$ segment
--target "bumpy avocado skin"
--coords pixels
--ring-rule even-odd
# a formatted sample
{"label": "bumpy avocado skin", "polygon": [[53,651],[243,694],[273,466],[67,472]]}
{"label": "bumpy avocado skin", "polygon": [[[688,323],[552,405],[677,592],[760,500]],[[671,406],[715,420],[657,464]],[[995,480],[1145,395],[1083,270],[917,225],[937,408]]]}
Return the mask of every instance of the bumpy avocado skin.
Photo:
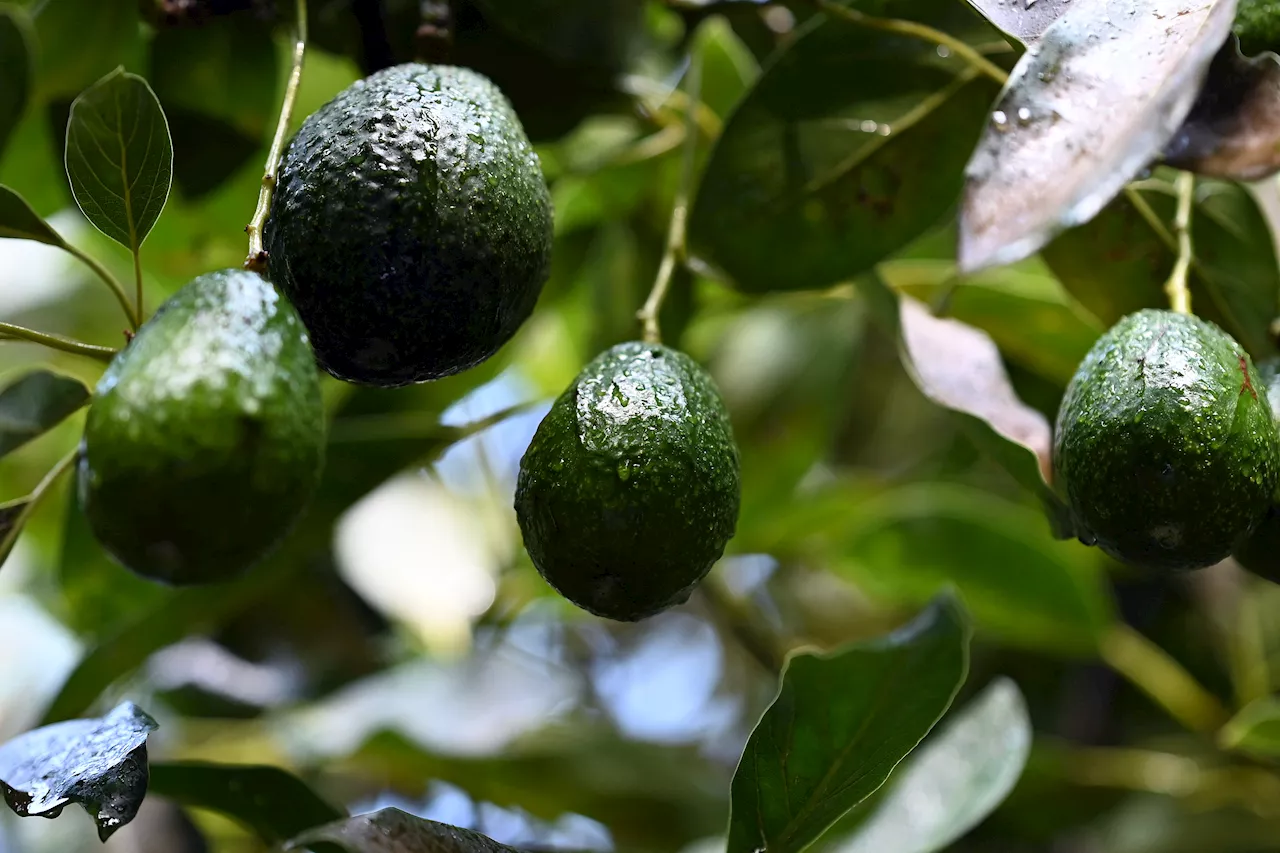
{"label": "bumpy avocado skin", "polygon": [[[1238,542],[1233,552],[1233,558],[1243,567],[1255,575],[1280,584],[1280,503],[1274,495],[1272,502],[1266,514],[1253,532]],[[1280,358],[1273,357],[1257,364],[1257,369],[1269,403],[1273,419],[1280,425]]]}
{"label": "bumpy avocado skin", "polygon": [[408,64],[386,69],[352,85],[306,120],[285,153],[265,238],[270,276],[297,308],[307,326],[320,364],[336,377],[361,384],[392,387],[443,377],[472,367],[494,354],[529,316],[549,272],[553,220],[549,193],[536,155],[506,98],[486,77],[462,68]]}
{"label": "bumpy avocado skin", "polygon": [[1067,388],[1057,419],[1054,455],[1057,484],[1064,492],[1085,541],[1094,540],[1104,551],[1127,563],[1159,569],[1195,569],[1218,562],[1260,521],[1280,477],[1276,430],[1260,378],[1244,349],[1218,327],[1194,317],[1161,310],[1145,310],[1125,317],[1093,346]]}
{"label": "bumpy avocado skin", "polygon": [[727,412],[711,377],[687,355],[660,345],[630,342],[610,348],[587,365],[571,387],[559,397],[539,427],[521,462],[515,504],[526,547],[541,576],[568,600],[596,615],[620,621],[638,621],[684,601],[721,555],[735,529],[740,501],[739,458]]}
{"label": "bumpy avocado skin", "polygon": [[113,557],[141,576],[177,585],[213,582],[237,576],[267,553],[283,536],[304,509],[317,484],[323,463],[325,423],[318,373],[301,320],[287,301],[256,273],[228,269],[196,278],[168,300],[112,362],[100,381],[87,417],[79,466],[79,496],[94,534]]}
{"label": "bumpy avocado skin", "polygon": [[1280,48],[1280,0],[1240,0],[1237,7],[1234,29],[1240,40],[1242,53],[1246,56],[1252,56],[1265,51],[1275,51]]}

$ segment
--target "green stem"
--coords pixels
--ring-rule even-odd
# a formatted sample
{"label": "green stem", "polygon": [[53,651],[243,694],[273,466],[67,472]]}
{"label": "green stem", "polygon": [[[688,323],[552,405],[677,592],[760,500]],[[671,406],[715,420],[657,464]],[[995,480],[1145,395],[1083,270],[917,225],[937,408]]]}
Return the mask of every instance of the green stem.
{"label": "green stem", "polygon": [[139,327],[145,320],[143,272],[140,257],[140,248],[135,248],[133,252],[134,269],[135,277],[135,307]]}
{"label": "green stem", "polygon": [[1100,653],[1104,662],[1159,704],[1175,719],[1190,730],[1205,733],[1216,731],[1229,717],[1227,710],[1178,663],[1161,648],[1126,624],[1119,623],[1107,633],[1100,644]]}
{"label": "green stem", "polygon": [[92,345],[54,334],[40,332],[16,325],[0,322],[0,337],[34,343],[67,353],[83,356],[110,363],[118,351],[111,348]]}
{"label": "green stem", "polygon": [[781,675],[786,655],[786,651],[778,639],[762,629],[756,617],[731,597],[720,578],[713,574],[705,578],[698,591],[712,616],[735,638],[740,646],[767,672],[775,676]]}
{"label": "green stem", "polygon": [[72,451],[60,460],[40,482],[31,494],[24,499],[26,502],[20,511],[12,526],[0,541],[0,567],[6,562],[22,531],[30,518],[50,489],[71,467],[78,455],[78,451]]}
{"label": "green stem", "polygon": [[292,66],[273,139],[268,153],[256,208],[250,223],[245,229],[249,239],[249,252],[244,264],[245,268],[262,273],[266,272],[266,253],[263,243],[263,230],[269,214],[277,181],[277,174],[297,98],[301,80],[308,36],[306,0],[296,0],[297,34],[293,55]]}
{"label": "green stem", "polygon": [[1191,301],[1188,283],[1188,276],[1193,258],[1191,234],[1191,214],[1195,183],[1194,175],[1189,172],[1181,172],[1176,180],[1177,206],[1174,226],[1177,240],[1177,259],[1173,270],[1165,286],[1171,308],[1176,313],[1191,314]]}
{"label": "green stem", "polygon": [[85,264],[111,289],[126,315],[134,331],[141,325],[140,310],[135,310],[129,299],[124,287],[109,270],[93,257],[68,243],[62,242],[61,247]]}

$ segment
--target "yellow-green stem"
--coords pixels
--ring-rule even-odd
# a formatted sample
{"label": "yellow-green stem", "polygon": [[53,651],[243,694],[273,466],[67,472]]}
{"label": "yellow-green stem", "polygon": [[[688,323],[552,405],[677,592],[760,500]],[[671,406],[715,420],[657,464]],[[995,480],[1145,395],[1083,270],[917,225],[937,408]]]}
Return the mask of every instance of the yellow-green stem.
{"label": "yellow-green stem", "polygon": [[1105,663],[1160,705],[1175,719],[1189,730],[1205,733],[1216,731],[1230,716],[1220,702],[1194,679],[1182,666],[1157,645],[1127,625],[1119,623],[1107,632],[1100,644],[1100,654]]}
{"label": "yellow-green stem", "polygon": [[1177,207],[1174,225],[1177,242],[1177,260],[1165,287],[1171,308],[1176,313],[1191,314],[1191,301],[1188,283],[1188,276],[1193,259],[1193,252],[1191,236],[1191,214],[1194,195],[1195,182],[1194,175],[1189,172],[1181,172],[1178,177],[1175,185],[1177,194]]}
{"label": "yellow-green stem", "polygon": [[0,322],[0,339],[18,340],[42,345],[52,349],[105,362],[110,362],[118,351],[111,348],[92,345],[54,334],[41,332],[12,324]]}

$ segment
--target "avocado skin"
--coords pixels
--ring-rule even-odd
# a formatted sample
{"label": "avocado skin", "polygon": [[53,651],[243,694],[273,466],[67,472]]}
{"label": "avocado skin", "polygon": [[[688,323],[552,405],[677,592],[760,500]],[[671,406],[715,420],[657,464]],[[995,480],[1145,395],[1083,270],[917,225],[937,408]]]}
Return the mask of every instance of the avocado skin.
{"label": "avocado skin", "polygon": [[549,193],[536,155],[506,98],[486,77],[462,68],[409,64],[388,68],[352,85],[306,120],[283,156],[272,212],[264,233],[270,276],[297,308],[307,326],[319,363],[336,378],[390,388],[452,375],[484,361],[509,340],[531,312],[549,272],[553,219]]}
{"label": "avocado skin", "polygon": [[141,576],[176,585],[205,583],[234,578],[266,554],[284,535],[305,508],[319,480],[324,455],[325,421],[317,371],[300,318],[286,300],[256,273],[228,269],[198,277],[168,300],[108,367],[89,409],[79,462],[78,495],[95,536],[116,560]]}
{"label": "avocado skin", "polygon": [[[1237,543],[1232,555],[1241,566],[1253,574],[1276,583],[1280,583],[1280,503],[1274,495],[1271,504],[1262,520],[1252,532]],[[1265,389],[1273,419],[1280,425],[1280,357],[1274,357],[1258,363],[1257,368],[1262,385]]]}
{"label": "avocado skin", "polygon": [[1261,520],[1280,476],[1276,430],[1259,375],[1242,347],[1215,325],[1185,314],[1147,309],[1125,317],[1095,343],[1068,386],[1056,422],[1054,457],[1057,485],[1064,492],[1084,541],[1092,540],[1115,558],[1138,566],[1172,570],[1202,568],[1226,558],[1235,543]]}
{"label": "avocado skin", "polygon": [[1280,46],[1280,0],[1241,0],[1238,4],[1233,28],[1240,41],[1241,52],[1248,57],[1267,51],[1276,51]]}
{"label": "avocado skin", "polygon": [[593,614],[620,621],[637,621],[685,601],[721,555],[735,529],[740,501],[739,457],[728,416],[712,378],[687,355],[660,345],[628,341],[607,350],[590,363],[555,403],[540,425],[521,462],[515,505],[526,548],[539,572],[564,597]]}

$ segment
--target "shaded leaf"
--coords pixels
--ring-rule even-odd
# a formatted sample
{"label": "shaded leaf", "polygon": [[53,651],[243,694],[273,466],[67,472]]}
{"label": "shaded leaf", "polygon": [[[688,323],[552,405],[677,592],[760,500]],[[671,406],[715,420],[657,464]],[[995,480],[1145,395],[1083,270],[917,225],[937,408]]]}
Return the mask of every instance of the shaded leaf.
{"label": "shaded leaf", "polygon": [[853,838],[836,846],[838,853],[933,853],[950,845],[978,824],[1008,796],[1021,775],[1030,752],[1032,730],[1023,696],[1014,682],[1001,678],[992,684],[924,744],[894,776],[888,792],[875,811]]}
{"label": "shaded leaf", "polygon": [[4,456],[51,429],[88,403],[90,396],[89,390],[77,380],[47,371],[39,370],[23,376],[0,391],[0,457]]}
{"label": "shaded leaf", "polygon": [[60,235],[38,215],[21,195],[9,187],[0,184],[0,238],[27,239],[59,247],[66,245]]}
{"label": "shaded leaf", "polygon": [[[689,238],[692,254],[748,292],[820,288],[852,278],[906,245],[942,219],[961,188],[963,162],[997,90],[994,83],[978,76],[960,60],[940,58],[933,44],[819,16],[772,62],[730,118],[711,155],[689,218]],[[912,15],[951,30],[964,28],[969,12],[955,2],[912,10]]]}
{"label": "shaded leaf", "polygon": [[29,98],[34,70],[33,63],[33,46],[34,34],[26,11],[19,7],[6,4],[0,6],[0,79],[5,82],[0,88],[0,156],[23,114]]}
{"label": "shaded leaf", "polygon": [[796,853],[815,841],[830,825],[881,787],[896,765],[920,742],[950,705],[967,672],[969,633],[968,620],[957,600],[944,595],[908,625],[885,637],[824,654],[793,655],[784,671],[780,693],[750,736],[732,783],[728,853],[749,853],[761,849],[776,853]]}
{"label": "shaded leaf", "polygon": [[39,50],[37,93],[44,99],[70,98],[121,63],[139,39],[138,0],[51,0],[40,5],[40,13],[34,17]]}
{"label": "shaded leaf", "polygon": [[214,811],[234,819],[254,831],[265,843],[273,845],[290,839],[307,829],[346,818],[345,812],[324,801],[301,780],[280,767],[222,765],[194,762],[162,762],[150,764],[150,789],[154,794],[166,797],[184,806]]}
{"label": "shaded leaf", "polygon": [[1224,726],[1219,735],[1219,743],[1225,748],[1247,753],[1260,758],[1273,759],[1280,756],[1280,701],[1275,697],[1267,697],[1253,701],[1244,708]]}
{"label": "shaded leaf", "polygon": [[1210,0],[1187,10],[1182,0],[1141,0],[1113,12],[1105,0],[1077,0],[1017,63],[967,170],[960,220],[959,264],[964,272],[1007,263],[1032,255],[1062,230],[1089,221],[1142,169],[1154,159],[1189,112],[1213,56],[1230,33],[1236,0]]}
{"label": "shaded leaf", "polygon": [[79,803],[93,816],[103,841],[134,818],[148,789],[147,736],[158,727],[151,717],[131,703],[124,703],[103,718],[73,720],[33,730],[0,746],[0,786],[11,809],[20,816],[57,817],[68,803]]}
{"label": "shaded leaf", "polygon": [[66,167],[75,200],[91,223],[105,234],[133,251],[139,248],[159,216],[168,197],[172,177],[173,151],[167,123],[157,98],[145,80],[117,68],[79,96],[72,105],[66,140]]}
{"label": "shaded leaf", "polygon": [[1022,0],[967,0],[970,6],[994,26],[1013,38],[1025,44],[1038,39],[1059,16],[1072,6],[1070,0],[1033,0],[1029,2]]}
{"label": "shaded leaf", "polygon": [[321,842],[333,843],[348,853],[515,853],[514,848],[508,847],[476,832],[416,817],[394,807],[308,830],[286,845],[285,850],[301,850]]}
{"label": "shaded leaf", "polygon": [[1280,170],[1280,57],[1268,52],[1248,60],[1241,55],[1235,39],[1230,39],[1213,60],[1201,92],[1186,120],[1165,147],[1163,158],[1168,165],[1209,176],[1245,181],[1259,180]]}
{"label": "shaded leaf", "polygon": [[562,62],[619,70],[625,65],[636,39],[642,32],[645,3],[641,0],[474,0],[487,19],[495,23],[508,34]]}

